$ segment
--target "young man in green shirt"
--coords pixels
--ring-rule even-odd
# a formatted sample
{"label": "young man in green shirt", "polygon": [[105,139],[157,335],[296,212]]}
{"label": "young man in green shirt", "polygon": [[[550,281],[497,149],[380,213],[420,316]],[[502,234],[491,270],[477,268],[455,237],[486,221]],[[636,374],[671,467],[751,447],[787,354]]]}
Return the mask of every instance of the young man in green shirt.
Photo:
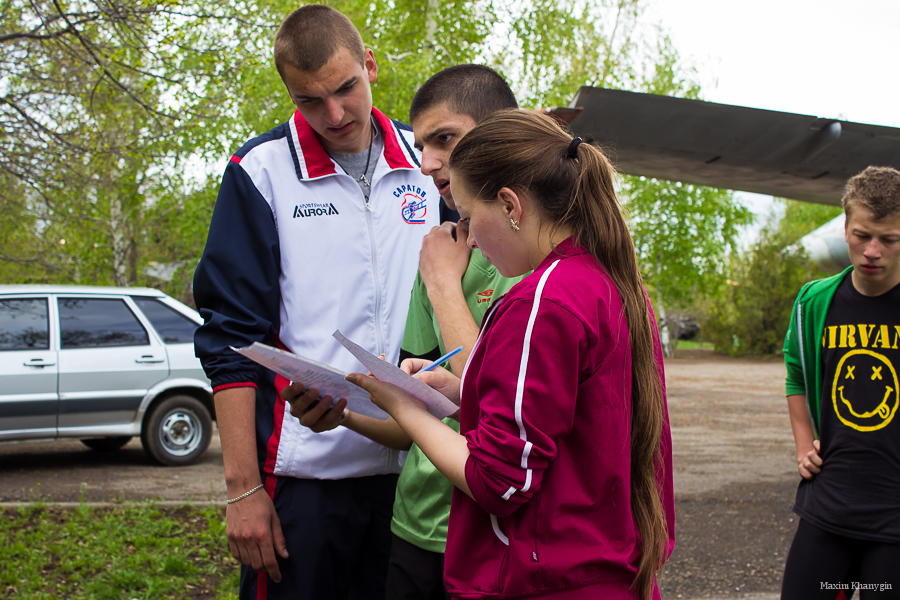
{"label": "young man in green shirt", "polygon": [[[291,412],[314,431],[325,431],[341,425],[389,447],[409,450],[396,491],[391,527],[393,538],[385,595],[388,600],[442,600],[447,597],[443,582],[443,556],[453,487],[391,418],[383,421],[349,412],[343,399],[330,409],[324,402],[311,407],[300,399],[300,385],[286,388],[284,398],[292,402]],[[426,235],[420,254],[419,271],[412,292],[400,359],[415,357],[437,359],[449,349],[463,346],[465,350],[450,359],[448,369],[460,376],[478,335],[480,324],[492,301],[507,292],[521,277],[507,280],[476,249],[470,251],[466,243],[468,226],[447,221]],[[503,78],[492,69],[478,65],[458,65],[442,70],[430,78],[417,92],[410,107],[410,122],[414,131],[416,148],[422,152],[421,173],[431,176],[447,207],[456,210],[449,186],[449,156],[459,140],[479,122],[498,110],[518,107],[514,95]],[[458,431],[459,424],[451,417],[444,421]]]}
{"label": "young man in green shirt", "polygon": [[[470,250],[466,244],[467,224],[446,222],[425,237],[420,255],[419,272],[413,288],[401,352],[401,359],[412,357],[435,359],[450,349],[463,345],[464,351],[449,360],[449,369],[460,377],[477,338],[480,324],[493,299],[502,296],[522,277],[507,279],[485,260],[480,250]],[[393,537],[386,596],[391,600],[438,599],[447,597],[443,583],[443,555],[453,486],[431,463],[417,447],[413,444],[399,478],[391,526]],[[514,96],[505,81],[490,68],[477,65],[458,65],[437,73],[419,89],[410,107],[410,122],[413,126],[416,147],[422,152],[422,173],[431,176],[448,208],[455,209],[449,183],[449,157],[457,142],[480,121],[498,110],[517,107]],[[460,424],[451,416],[444,421],[458,432]]]}
{"label": "young man in green shirt", "polygon": [[900,310],[900,171],[885,167],[870,167],[849,180],[842,203],[846,215],[845,234],[852,265],[839,275],[806,284],[796,299],[784,349],[787,370],[786,391],[801,480],[793,509],[801,519],[786,562],[781,598],[785,600],[850,597],[853,588],[860,589],[860,597],[900,598],[900,580],[897,576],[900,553],[900,420],[896,414],[900,405]]}

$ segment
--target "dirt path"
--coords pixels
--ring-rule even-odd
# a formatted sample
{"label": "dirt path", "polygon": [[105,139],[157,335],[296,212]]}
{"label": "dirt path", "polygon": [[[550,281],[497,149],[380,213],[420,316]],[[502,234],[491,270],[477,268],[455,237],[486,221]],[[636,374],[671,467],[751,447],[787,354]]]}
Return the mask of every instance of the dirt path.
{"label": "dirt path", "polygon": [[[747,600],[774,600],[778,595],[785,557],[797,522],[790,509],[798,480],[792,439],[783,392],[784,368],[780,361],[757,361],[722,358],[703,351],[688,351],[667,362],[667,389],[673,433],[676,501],[676,549],[660,578],[664,598],[743,598]],[[77,501],[83,484],[85,501],[105,501],[154,499],[180,501],[225,501],[220,442],[215,434],[210,448],[197,465],[179,468],[153,466],[135,439],[115,454],[102,454],[89,450],[78,441],[0,445],[0,502],[36,500],[53,501]]]}
{"label": "dirt path", "polygon": [[219,432],[214,431],[210,447],[197,463],[190,466],[174,468],[158,466],[145,454],[138,439],[133,439],[122,449],[109,454],[90,450],[77,440],[42,443],[21,443],[0,445],[0,502],[30,501],[63,502],[78,502],[83,488],[84,500],[90,502],[105,502],[127,500],[224,501],[226,497]]}
{"label": "dirt path", "polygon": [[660,579],[664,598],[740,598],[770,600],[778,598],[784,563],[797,524],[791,508],[799,477],[796,471],[793,442],[783,390],[785,371],[782,361],[741,360],[715,356],[706,351],[682,352],[679,358],[667,361],[667,388],[673,435],[676,501],[676,548]]}
{"label": "dirt path", "polygon": [[777,481],[796,475],[794,448],[783,390],[785,371],[782,361],[754,361],[730,359],[705,353],[693,353],[691,358],[679,358],[667,361],[667,393],[673,431],[676,495],[701,494],[734,483]]}

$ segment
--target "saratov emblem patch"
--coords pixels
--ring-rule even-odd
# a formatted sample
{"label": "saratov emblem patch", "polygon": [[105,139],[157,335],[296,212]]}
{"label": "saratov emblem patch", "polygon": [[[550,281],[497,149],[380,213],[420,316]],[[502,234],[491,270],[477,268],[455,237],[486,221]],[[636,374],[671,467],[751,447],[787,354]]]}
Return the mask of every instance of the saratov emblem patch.
{"label": "saratov emblem patch", "polygon": [[424,224],[427,211],[427,202],[425,198],[426,192],[418,186],[404,185],[398,187],[394,192],[394,196],[401,199],[401,214],[404,221],[410,224]]}

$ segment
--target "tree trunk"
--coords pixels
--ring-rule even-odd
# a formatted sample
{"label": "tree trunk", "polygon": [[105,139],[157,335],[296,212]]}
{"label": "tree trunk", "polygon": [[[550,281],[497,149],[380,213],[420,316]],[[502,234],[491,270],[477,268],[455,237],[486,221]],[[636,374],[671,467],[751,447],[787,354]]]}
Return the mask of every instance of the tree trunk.
{"label": "tree trunk", "polygon": [[432,61],[436,38],[437,23],[439,6],[439,0],[428,0],[426,10],[425,42],[424,46],[426,62],[429,66],[429,73]]}
{"label": "tree trunk", "polygon": [[[666,357],[671,357],[672,351],[669,336],[668,320],[663,297],[660,289],[661,285],[657,284],[657,315],[660,325],[660,335],[663,352]],[[660,276],[662,271],[661,259],[661,255],[657,254],[657,272]]]}
{"label": "tree trunk", "polygon": [[126,224],[122,208],[122,202],[117,190],[113,187],[112,192],[113,196],[110,201],[110,230],[112,239],[113,261],[113,277],[115,286],[124,287],[128,286],[127,273],[127,252],[126,233],[125,228]]}

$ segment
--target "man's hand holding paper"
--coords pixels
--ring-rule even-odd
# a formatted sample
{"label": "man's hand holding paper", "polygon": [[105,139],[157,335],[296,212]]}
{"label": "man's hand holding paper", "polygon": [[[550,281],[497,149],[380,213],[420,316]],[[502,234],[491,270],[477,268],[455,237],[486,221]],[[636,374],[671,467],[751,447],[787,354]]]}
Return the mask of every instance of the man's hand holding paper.
{"label": "man's hand holding paper", "polygon": [[338,426],[343,418],[344,410],[347,406],[348,402],[346,398],[340,398],[335,404],[330,394],[320,398],[319,390],[315,388],[306,389],[303,382],[295,382],[282,390],[282,398],[289,403],[291,415],[299,419],[300,423],[315,432],[320,433],[333,429]]}
{"label": "man's hand holding paper", "polygon": [[307,390],[316,389],[320,395],[310,400],[307,406],[302,407],[304,412],[313,401],[323,396],[329,397],[328,407],[332,403],[334,398],[346,399],[346,405],[356,412],[379,419],[384,419],[388,416],[370,402],[367,393],[343,380],[346,373],[332,367],[277,348],[254,342],[250,347],[232,349],[281,375],[290,381],[301,386],[293,391],[291,397],[283,396],[287,401]]}
{"label": "man's hand holding paper", "polygon": [[[277,348],[255,343],[249,347],[232,349],[289,379],[293,383],[283,391],[282,397],[291,404],[291,414],[299,419],[302,424],[317,432],[332,429],[338,425],[344,408],[349,407],[353,412],[383,420],[388,416],[370,400],[367,391],[344,380],[345,373],[331,367]],[[336,331],[334,337],[381,381],[392,384],[421,401],[429,412],[440,419],[458,412],[459,382],[448,372],[441,368],[418,375],[421,379],[409,376],[431,363],[409,360],[410,366],[403,370],[368,352]],[[434,383],[438,389],[432,389],[427,383]]]}

